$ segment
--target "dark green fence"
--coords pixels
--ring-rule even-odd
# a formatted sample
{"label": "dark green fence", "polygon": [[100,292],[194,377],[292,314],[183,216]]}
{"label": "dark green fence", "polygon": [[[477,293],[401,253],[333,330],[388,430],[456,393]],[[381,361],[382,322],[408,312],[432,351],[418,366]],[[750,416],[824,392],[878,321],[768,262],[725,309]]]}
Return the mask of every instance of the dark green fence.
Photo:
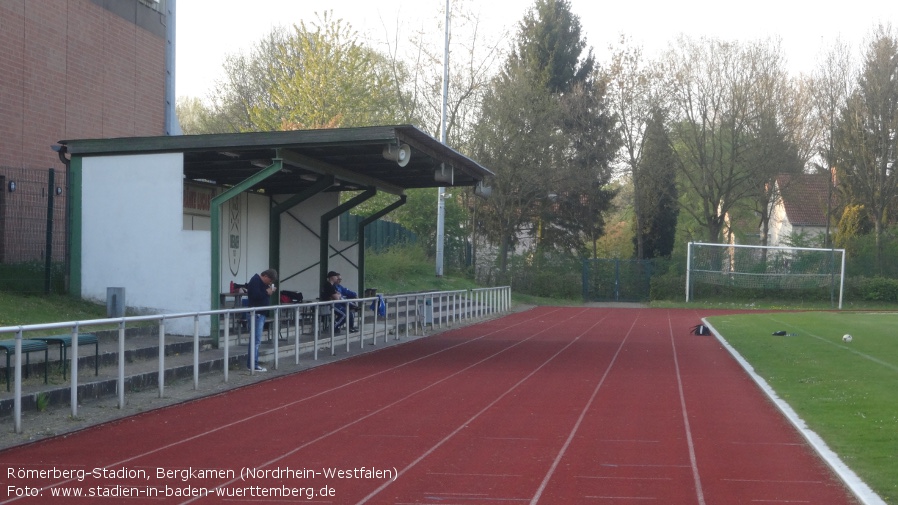
{"label": "dark green fence", "polygon": [[582,275],[583,299],[587,302],[605,301],[620,302],[637,302],[648,301],[650,297],[651,278],[654,271],[654,266],[651,260],[593,259],[584,259],[582,263]]}
{"label": "dark green fence", "polygon": [[64,269],[65,247],[65,197],[66,179],[64,170],[44,169],[29,169],[21,167],[0,166],[0,290],[30,293],[63,293],[65,286]]}
{"label": "dark green fence", "polygon": [[[367,250],[382,251],[395,245],[416,243],[417,236],[397,223],[378,220],[365,227],[365,242]],[[358,237],[358,231],[359,223],[365,218],[344,212],[339,218],[339,236],[341,241],[356,241]]]}

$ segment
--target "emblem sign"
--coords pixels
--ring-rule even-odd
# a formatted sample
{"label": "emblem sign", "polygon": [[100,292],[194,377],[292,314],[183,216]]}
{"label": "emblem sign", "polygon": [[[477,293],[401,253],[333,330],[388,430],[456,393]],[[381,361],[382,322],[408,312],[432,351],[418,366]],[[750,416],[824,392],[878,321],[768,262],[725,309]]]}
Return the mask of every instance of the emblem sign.
{"label": "emblem sign", "polygon": [[229,210],[229,219],[228,238],[230,273],[235,276],[239,273],[241,254],[241,249],[240,244],[241,240],[240,233],[240,222],[241,218],[240,205],[240,195],[230,199],[228,204]]}

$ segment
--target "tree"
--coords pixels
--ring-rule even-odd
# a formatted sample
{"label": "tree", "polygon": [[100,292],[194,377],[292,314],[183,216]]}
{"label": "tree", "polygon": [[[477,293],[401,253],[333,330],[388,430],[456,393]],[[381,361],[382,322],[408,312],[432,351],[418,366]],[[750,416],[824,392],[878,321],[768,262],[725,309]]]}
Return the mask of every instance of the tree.
{"label": "tree", "polygon": [[[845,106],[847,98],[851,95],[854,81],[850,76],[854,75],[849,47],[839,39],[825,52],[822,59],[815,72],[811,83],[815,116],[810,122],[818,131],[816,147],[817,160],[816,166],[817,172],[826,172],[833,180],[836,170],[835,147],[835,126],[840,112]],[[832,243],[830,224],[838,214],[831,206],[827,212],[827,228],[824,236],[828,245]],[[829,206],[835,204],[832,192],[829,196]]]}
{"label": "tree", "polygon": [[276,28],[254,46],[248,55],[240,53],[226,56],[224,67],[225,79],[216,83],[215,90],[210,97],[209,118],[202,133],[219,133],[257,131],[264,129],[252,122],[251,111],[262,106],[274,107],[270,95],[270,85],[274,78],[273,71],[276,58],[288,37],[286,28]]}
{"label": "tree", "polygon": [[537,0],[520,24],[513,50],[484,99],[481,118],[477,125],[473,155],[496,172],[491,199],[484,203],[484,218],[494,243],[499,244],[499,270],[505,273],[509,254],[522,236],[534,237],[538,253],[551,246],[565,253],[581,252],[586,237],[595,237],[602,230],[601,211],[607,208],[611,194],[603,189],[610,175],[608,163],[617,146],[611,132],[614,118],[607,112],[604,83],[595,71],[591,51],[581,60],[585,42],[580,37],[579,18],[571,13],[566,0]]}
{"label": "tree", "polygon": [[250,118],[254,125],[264,130],[331,128],[338,127],[402,123],[405,118],[401,97],[394,92],[396,66],[390,65],[386,57],[363,44],[349,25],[331,18],[326,12],[318,25],[307,25],[304,21],[293,27],[293,32],[280,44],[271,65],[271,79],[268,83],[268,101],[259,102],[250,108]]}
{"label": "tree", "polygon": [[475,127],[475,141],[472,151],[474,157],[497,174],[491,181],[492,193],[490,198],[482,203],[483,210],[477,213],[482,217],[485,230],[491,241],[498,245],[499,270],[503,274],[507,271],[508,259],[539,204],[544,206],[558,179],[558,175],[553,169],[554,154],[563,150],[563,143],[559,131],[549,126],[559,124],[561,112],[556,99],[541,88],[533,86],[526,68],[514,65],[496,79],[484,98],[480,121]]}
{"label": "tree", "polygon": [[[646,127],[643,137],[643,145],[637,167],[633,172],[633,177],[634,201],[634,211],[642,214],[641,218],[634,216],[635,233],[633,239],[637,259],[647,259],[659,257],[669,257],[673,250],[679,211],[676,183],[676,160],[665,125],[665,118],[662,110],[656,107]],[[635,201],[641,201],[642,205],[636,206]]]}
{"label": "tree", "polygon": [[720,242],[727,214],[755,189],[762,179],[747,161],[747,154],[752,135],[752,122],[758,114],[752,95],[752,90],[759,75],[757,70],[760,62],[752,59],[752,53],[733,43],[707,39],[696,40],[681,38],[676,46],[667,53],[665,71],[667,75],[672,119],[672,135],[680,175],[685,189],[697,200],[697,204],[682,206],[706,231],[706,240]]}
{"label": "tree", "polygon": [[214,128],[209,128],[208,123],[212,115],[210,109],[206,107],[201,99],[194,97],[178,97],[176,104],[176,114],[183,133],[189,135],[214,131]]}
{"label": "tree", "polygon": [[[462,153],[469,150],[474,124],[479,114],[482,100],[495,73],[495,64],[505,54],[498,44],[506,38],[500,33],[484,33],[478,17],[470,9],[464,0],[454,0],[450,9],[449,80],[447,99],[446,143]],[[393,87],[402,99],[406,115],[435,137],[440,137],[443,88],[445,16],[445,11],[430,26],[422,27],[411,34],[408,52],[401,52],[398,41],[403,35],[400,29],[403,25],[397,20],[396,40],[383,42],[389,56],[389,64],[395,68]],[[385,218],[415,230],[432,255],[436,228],[437,191],[433,189],[408,190],[408,203]],[[473,193],[456,188],[451,191],[452,197],[445,200],[444,230],[446,261],[463,260],[462,247],[475,228],[470,216],[461,211],[473,207]],[[363,214],[376,212],[394,199],[391,195],[377,195],[354,210]]]}
{"label": "tree", "polygon": [[619,147],[619,138],[616,134],[616,120],[606,100],[606,79],[598,73],[594,78],[576,85],[560,97],[562,120],[560,131],[566,146],[567,159],[561,161],[562,167],[557,169],[561,177],[555,188],[556,200],[550,208],[552,213],[541,220],[551,225],[543,236],[542,245],[550,245],[561,251],[584,254],[586,246],[591,246],[593,258],[597,253],[596,242],[604,232],[604,214],[610,207],[615,191],[609,188],[612,172],[610,163]]}
{"label": "tree", "polygon": [[753,82],[750,94],[752,115],[748,121],[745,161],[748,172],[754,175],[747,198],[747,206],[758,218],[761,245],[768,245],[770,214],[781,194],[775,190],[778,179],[781,185],[786,178],[780,178],[779,174],[800,174],[813,151],[814,141],[804,135],[814,130],[803,128],[811,116],[812,107],[809,93],[802,93],[804,88],[798,85],[801,81],[790,79],[786,70],[785,57],[778,42],[752,45],[748,50],[750,60],[755,66]]}
{"label": "tree", "polygon": [[403,66],[390,62],[386,56],[366,46],[348,24],[326,12],[313,24],[301,22],[290,29],[276,28],[247,54],[228,55],[225,64],[225,78],[217,84],[201,128],[204,133],[326,128],[404,123],[409,119],[401,91],[396,89],[396,82],[404,82]]}
{"label": "tree", "polygon": [[652,214],[643,211],[643,207],[651,204],[645,200],[653,197],[652,193],[641,190],[642,181],[651,182],[643,177],[637,177],[646,136],[646,130],[652,118],[653,112],[659,105],[658,88],[654,83],[658,81],[643,61],[642,48],[626,46],[626,39],[622,37],[621,46],[612,56],[610,75],[610,99],[618,121],[618,129],[622,144],[621,160],[627,171],[633,185],[634,197],[633,203],[636,255],[637,260],[646,257],[644,245],[645,234],[652,226],[645,226],[644,219]]}
{"label": "tree", "polygon": [[536,84],[542,86],[550,93],[563,93],[569,91],[575,84],[587,81],[592,75],[595,63],[591,48],[585,58],[580,58],[587,44],[581,37],[581,28],[579,17],[573,14],[569,0],[537,0],[533,8],[529,10],[520,24],[519,31],[512,57],[512,64],[531,68]]}
{"label": "tree", "polygon": [[849,98],[836,125],[835,159],[844,175],[841,181],[858,204],[862,204],[872,223],[876,242],[876,259],[880,270],[883,265],[881,238],[886,224],[894,212],[898,195],[898,174],[895,169],[898,156],[898,39],[892,29],[881,26],[876,30],[867,50],[855,92]]}

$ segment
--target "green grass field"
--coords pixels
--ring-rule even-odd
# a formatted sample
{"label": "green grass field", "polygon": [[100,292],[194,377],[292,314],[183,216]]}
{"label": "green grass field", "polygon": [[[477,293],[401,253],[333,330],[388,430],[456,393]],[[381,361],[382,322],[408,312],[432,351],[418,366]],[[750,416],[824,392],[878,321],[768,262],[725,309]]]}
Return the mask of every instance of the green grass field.
{"label": "green grass field", "polygon": [[[756,373],[764,379],[827,444],[852,469],[887,503],[898,503],[898,331],[898,313],[876,312],[780,312],[718,316],[707,319],[715,328],[754,368]],[[847,333],[853,336],[853,342],[844,343],[841,337]],[[775,331],[784,331],[795,336],[772,336]]]}

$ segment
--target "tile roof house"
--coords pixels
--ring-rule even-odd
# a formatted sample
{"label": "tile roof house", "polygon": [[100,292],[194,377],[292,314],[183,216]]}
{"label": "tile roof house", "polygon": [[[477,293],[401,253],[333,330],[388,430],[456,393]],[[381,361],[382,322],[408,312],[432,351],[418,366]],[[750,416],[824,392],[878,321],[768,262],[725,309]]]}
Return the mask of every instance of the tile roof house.
{"label": "tile roof house", "polygon": [[803,174],[799,175],[783,174],[776,178],[774,191],[776,195],[771,204],[772,208],[769,214],[769,225],[768,246],[796,245],[790,243],[793,236],[802,235],[805,241],[815,246],[823,246],[827,225],[827,212],[834,206],[827,204],[827,199],[832,194],[829,174]]}

